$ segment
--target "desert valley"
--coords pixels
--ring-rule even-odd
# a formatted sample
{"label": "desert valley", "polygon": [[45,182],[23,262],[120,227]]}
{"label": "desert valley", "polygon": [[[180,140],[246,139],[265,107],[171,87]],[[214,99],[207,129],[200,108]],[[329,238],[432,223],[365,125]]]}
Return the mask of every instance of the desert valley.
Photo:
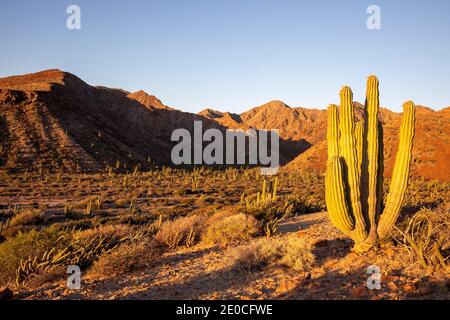
{"label": "desert valley", "polygon": [[[450,299],[450,241],[450,107],[437,111],[419,104],[415,108],[415,132],[412,150],[410,178],[400,215],[389,240],[364,252],[355,252],[353,239],[332,225],[327,208],[325,186],[329,143],[327,139],[328,111],[289,106],[281,101],[272,101],[239,114],[207,109],[197,114],[184,112],[143,91],[131,93],[123,90],[89,85],[73,74],[57,70],[48,70],[37,73],[0,78],[0,298],[9,299],[422,299]],[[279,130],[280,169],[275,176],[263,176],[257,167],[174,166],[171,162],[172,132],[180,127],[193,133],[194,123],[200,121],[205,129]],[[394,170],[403,115],[381,107],[378,118],[383,127],[384,183],[380,185],[387,193]],[[79,266],[82,273],[82,286],[76,290],[67,289],[67,268],[70,264]],[[368,287],[369,271],[374,265],[380,272],[381,287],[374,289]],[[366,118],[365,104],[354,101],[351,107],[358,122]]]}

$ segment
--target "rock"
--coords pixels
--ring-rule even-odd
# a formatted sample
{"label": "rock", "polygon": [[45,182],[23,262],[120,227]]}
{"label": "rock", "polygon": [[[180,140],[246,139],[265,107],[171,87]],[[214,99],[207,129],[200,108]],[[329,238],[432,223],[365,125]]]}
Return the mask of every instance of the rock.
{"label": "rock", "polygon": [[415,294],[417,289],[413,284],[406,284],[403,289],[404,289],[405,292],[409,295]]}
{"label": "rock", "polygon": [[389,282],[387,285],[390,290],[392,291],[396,291],[398,290],[398,286],[393,282]]}
{"label": "rock", "polygon": [[366,288],[362,286],[359,286],[355,287],[351,290],[351,294],[353,298],[361,298],[367,296],[368,292]]}
{"label": "rock", "polygon": [[431,284],[422,283],[420,287],[418,289],[419,294],[424,296],[432,294],[434,290],[433,289],[433,285]]}
{"label": "rock", "polygon": [[6,289],[0,289],[0,301],[11,300],[13,297],[13,292],[8,288],[4,288]]}

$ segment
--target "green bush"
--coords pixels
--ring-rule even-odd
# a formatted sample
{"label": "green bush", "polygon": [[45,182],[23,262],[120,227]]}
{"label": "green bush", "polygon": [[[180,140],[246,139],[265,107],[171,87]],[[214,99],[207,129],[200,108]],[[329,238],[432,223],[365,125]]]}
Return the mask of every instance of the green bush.
{"label": "green bush", "polygon": [[56,246],[64,246],[64,241],[57,241],[63,235],[69,238],[67,233],[64,232],[55,228],[48,228],[41,231],[32,230],[32,231],[25,233],[18,233],[15,237],[11,238],[0,244],[0,285],[3,285],[13,280],[14,280],[16,271],[20,264],[21,260],[27,259],[28,257],[40,255]]}

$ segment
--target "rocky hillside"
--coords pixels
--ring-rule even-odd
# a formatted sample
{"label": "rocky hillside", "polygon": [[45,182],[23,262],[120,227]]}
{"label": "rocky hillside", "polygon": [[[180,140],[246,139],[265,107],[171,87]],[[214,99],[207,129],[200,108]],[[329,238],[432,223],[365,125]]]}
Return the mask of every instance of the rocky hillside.
{"label": "rocky hillside", "polygon": [[[450,107],[439,111],[434,111],[426,107],[418,106],[416,112],[416,133],[414,142],[412,168],[411,174],[414,176],[446,181],[450,181],[450,167],[448,164],[450,157]],[[384,153],[386,164],[385,175],[389,177],[392,173],[399,140],[398,134],[402,115],[383,108],[381,114],[381,118],[384,125]],[[320,142],[315,144],[306,152],[300,155],[288,165],[289,169],[297,170],[316,171],[325,172],[327,153],[327,144],[324,137]]]}
{"label": "rocky hillside", "polygon": [[[234,117],[241,127],[252,127],[262,129],[278,129],[282,138],[292,143],[293,150],[301,150],[301,154],[288,164],[287,168],[293,170],[315,171],[324,172],[326,167],[327,151],[326,133],[327,123],[327,111],[303,108],[292,108],[280,101],[274,101],[252,109]],[[450,181],[450,167],[447,162],[450,157],[450,107],[439,111],[434,111],[428,107],[418,106],[416,112],[417,116],[416,133],[413,154],[412,175],[439,180]],[[380,118],[384,125],[384,135],[386,168],[385,172],[386,176],[391,176],[397,150],[398,134],[402,115],[391,111],[385,108],[380,109]],[[227,115],[216,111],[203,111],[203,115],[221,123],[231,125]],[[364,105],[355,102],[355,109],[356,119],[360,120],[364,114]]]}
{"label": "rocky hillside", "polygon": [[74,75],[56,70],[50,70],[39,73],[0,79],[0,87],[1,167],[9,171],[19,171],[39,169],[47,170],[90,171],[104,170],[108,166],[115,166],[119,163],[122,168],[130,169],[139,163],[144,169],[150,167],[151,163],[164,164],[169,163],[171,150],[173,146],[170,139],[172,131],[177,128],[186,128],[192,131],[194,120],[202,120],[205,127],[220,127],[215,122],[200,116],[173,110],[163,105],[158,99],[143,92],[131,93],[122,90],[90,86]]}

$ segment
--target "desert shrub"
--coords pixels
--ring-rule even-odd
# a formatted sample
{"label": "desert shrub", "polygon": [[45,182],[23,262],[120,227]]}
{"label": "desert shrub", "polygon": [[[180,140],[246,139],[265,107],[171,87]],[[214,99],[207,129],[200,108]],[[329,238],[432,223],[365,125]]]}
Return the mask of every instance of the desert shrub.
{"label": "desert shrub", "polygon": [[86,218],[86,217],[80,220],[73,220],[61,222],[58,222],[52,225],[52,227],[61,230],[85,230],[96,227],[98,223],[98,219]]}
{"label": "desert shrub", "polygon": [[258,271],[270,266],[280,266],[296,272],[307,271],[311,270],[314,260],[314,255],[312,254],[310,245],[303,239],[295,236],[291,236],[283,239],[261,239],[253,243],[243,247],[235,249],[234,255],[236,268],[245,272],[251,272]]}
{"label": "desert shrub", "polygon": [[154,220],[154,217],[152,217],[148,215],[143,214],[139,214],[129,213],[128,210],[126,214],[121,215],[117,221],[117,223],[123,224],[138,225],[144,225]]}
{"label": "desert shrub", "polygon": [[207,225],[212,225],[226,218],[239,214],[239,211],[237,210],[233,207],[226,207],[222,209],[214,208],[205,211],[205,214],[209,215],[208,216],[208,218],[206,222]]}
{"label": "desert shrub", "polygon": [[69,204],[73,207],[71,208],[82,209],[86,209],[86,208],[89,203],[93,203],[95,201],[96,197],[90,196],[92,197],[88,197],[88,198],[81,201],[79,201],[73,204]]}
{"label": "desert shrub", "polygon": [[244,213],[254,216],[257,220],[261,221],[262,232],[268,237],[272,236],[276,233],[279,223],[289,216],[300,214],[304,214],[319,211],[321,210],[320,206],[313,204],[305,197],[297,195],[292,195],[284,198],[276,198],[278,200],[269,202],[262,206],[258,207],[250,207],[246,206],[241,209]]}
{"label": "desert shrub", "polygon": [[89,275],[95,278],[98,278],[123,275],[135,271],[151,267],[155,263],[162,252],[161,247],[154,241],[147,238],[143,241],[132,243],[122,245],[108,253],[101,256],[90,268]]}
{"label": "desert shrub", "polygon": [[394,233],[394,238],[404,245],[410,256],[413,263],[418,262],[421,266],[425,268],[450,270],[450,211],[445,206],[434,209],[423,208],[411,217],[402,220]]}
{"label": "desert shrub", "polygon": [[[241,214],[236,214],[228,216],[218,213],[210,218],[207,222],[206,230],[202,237],[202,241],[208,244],[226,244],[241,241],[245,241],[250,239],[260,231],[260,223],[252,216]],[[220,218],[216,217],[217,214]]]}
{"label": "desert shrub", "polygon": [[187,191],[184,187],[180,187],[178,188],[173,191],[173,195],[178,196],[186,195]]}
{"label": "desert shrub", "polygon": [[[145,230],[139,230],[127,229],[125,226],[121,228],[114,228],[118,226],[106,226],[96,229],[76,232],[72,235],[67,237],[60,237],[55,243],[53,248],[47,250],[40,254],[29,255],[26,259],[22,259],[16,271],[16,283],[19,285],[24,283],[30,276],[51,271],[64,266],[71,265],[77,265],[83,269],[87,268],[103,254],[107,253],[121,245],[143,240],[147,237]],[[65,244],[64,248],[61,244]]]}
{"label": "desert shrub", "polygon": [[2,231],[0,235],[0,239],[4,239],[0,242],[6,241],[4,240],[15,237],[17,234],[21,233],[25,233],[30,231],[31,230],[35,229],[35,226],[19,225],[15,226],[10,226],[2,229]]}
{"label": "desert shrub", "polygon": [[25,210],[18,213],[11,220],[10,224],[11,226],[30,225],[36,225],[40,224],[43,220],[43,216],[42,212],[38,209],[32,209],[30,210]]}
{"label": "desert shrub", "polygon": [[280,222],[287,217],[287,213],[283,210],[278,207],[277,203],[274,202],[259,208],[251,208],[243,209],[244,213],[245,213],[254,217],[261,222],[260,227],[261,225],[261,231],[269,237],[274,235]]}
{"label": "desert shrub", "polygon": [[120,198],[122,199],[117,199],[115,202],[115,203],[118,207],[125,208],[129,207],[131,203],[131,199],[125,198]]}
{"label": "desert shrub", "polygon": [[325,204],[319,199],[315,199],[302,195],[295,194],[288,196],[284,199],[284,203],[282,203],[282,207],[285,212],[287,216],[295,215],[299,215],[317,212],[319,212],[325,209]]}
{"label": "desert shrub", "polygon": [[405,207],[409,208],[416,212],[418,211],[417,208],[425,207],[433,209],[439,206],[447,203],[450,195],[450,183],[421,179],[411,179],[411,181],[407,190],[405,202]]}
{"label": "desert shrub", "polygon": [[294,271],[309,271],[314,263],[314,256],[311,251],[310,247],[305,240],[296,236],[291,236],[283,241],[282,248],[282,256],[280,260],[279,259],[279,264],[288,268]]}
{"label": "desert shrub", "polygon": [[15,276],[16,270],[19,266],[22,260],[26,259],[31,256],[41,255],[48,250],[58,247],[62,247],[65,243],[61,240],[61,236],[65,236],[68,241],[68,235],[62,231],[55,228],[47,228],[41,231],[32,230],[32,231],[25,233],[18,233],[15,237],[11,238],[0,244],[0,284],[4,284],[13,280]]}
{"label": "desert shrub", "polygon": [[200,238],[201,233],[205,225],[206,219],[205,215],[195,215],[191,216],[183,217],[170,221],[164,222],[159,229],[155,237],[156,241],[170,248],[175,248],[180,246],[184,246],[189,247],[197,243]]}
{"label": "desert shrub", "polygon": [[73,233],[73,240],[87,239],[92,238],[98,236],[102,236],[106,238],[114,238],[112,237],[120,238],[124,237],[131,233],[133,229],[130,225],[122,224],[117,224],[113,225],[103,225],[95,228],[78,231]]}

